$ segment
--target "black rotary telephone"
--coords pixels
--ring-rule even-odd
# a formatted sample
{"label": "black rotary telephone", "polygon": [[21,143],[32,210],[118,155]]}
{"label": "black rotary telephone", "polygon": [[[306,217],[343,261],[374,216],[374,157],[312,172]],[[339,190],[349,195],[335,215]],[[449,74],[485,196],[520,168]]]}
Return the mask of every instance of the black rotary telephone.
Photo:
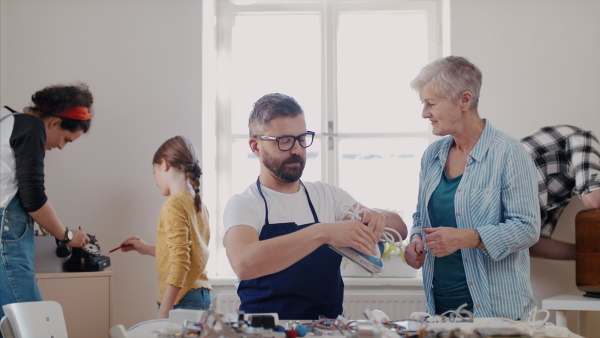
{"label": "black rotary telephone", "polygon": [[97,241],[96,236],[87,234],[91,241],[82,248],[74,248],[70,247],[65,244],[61,244],[57,241],[56,255],[62,258],[70,256],[68,260],[63,263],[63,271],[72,272],[97,271],[103,271],[105,268],[110,266],[110,258],[101,254],[100,247]]}

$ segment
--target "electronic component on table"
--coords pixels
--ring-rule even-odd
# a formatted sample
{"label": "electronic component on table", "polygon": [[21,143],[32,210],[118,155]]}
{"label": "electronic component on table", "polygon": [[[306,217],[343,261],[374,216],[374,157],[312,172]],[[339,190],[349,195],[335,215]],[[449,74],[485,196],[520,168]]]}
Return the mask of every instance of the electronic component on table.
{"label": "electronic component on table", "polygon": [[508,327],[503,327],[499,328],[480,328],[475,330],[477,337],[484,338],[531,338],[531,336],[522,332],[516,328]]}

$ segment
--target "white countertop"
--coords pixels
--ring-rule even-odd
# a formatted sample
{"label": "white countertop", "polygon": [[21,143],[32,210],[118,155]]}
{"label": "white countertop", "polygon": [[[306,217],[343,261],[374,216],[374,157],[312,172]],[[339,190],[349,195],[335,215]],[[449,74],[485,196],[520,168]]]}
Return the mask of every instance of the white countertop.
{"label": "white countertop", "polygon": [[582,292],[577,294],[565,294],[559,295],[549,298],[542,300],[542,308],[549,310],[565,310],[588,311],[600,311],[600,299],[596,298],[583,296]]}

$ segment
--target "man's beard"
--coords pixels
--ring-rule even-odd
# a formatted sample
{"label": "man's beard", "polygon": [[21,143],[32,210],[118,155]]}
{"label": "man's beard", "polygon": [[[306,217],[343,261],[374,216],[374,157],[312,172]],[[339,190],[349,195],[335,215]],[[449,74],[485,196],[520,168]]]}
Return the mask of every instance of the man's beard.
{"label": "man's beard", "polygon": [[[271,156],[265,155],[263,158],[263,165],[275,176],[280,180],[285,183],[292,183],[298,181],[302,175],[305,164],[305,160],[301,156],[297,155],[293,155],[288,159],[278,164]],[[286,167],[287,163],[298,162],[300,166],[290,167]]]}

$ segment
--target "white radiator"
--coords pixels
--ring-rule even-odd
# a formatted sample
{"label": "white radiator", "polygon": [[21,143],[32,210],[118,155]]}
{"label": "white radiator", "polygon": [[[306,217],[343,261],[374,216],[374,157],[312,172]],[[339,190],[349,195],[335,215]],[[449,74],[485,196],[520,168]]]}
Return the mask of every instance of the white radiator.
{"label": "white radiator", "polygon": [[[412,312],[421,312],[425,310],[425,298],[422,291],[397,292],[397,291],[388,293],[363,291],[346,291],[343,305],[344,309],[344,317],[351,319],[365,319],[363,314],[366,309],[373,310],[377,309],[384,312],[393,320],[407,319]],[[223,291],[213,290],[213,310],[223,314],[236,313],[239,307],[240,302],[236,293],[229,291]]]}
{"label": "white radiator", "polygon": [[380,310],[386,313],[391,320],[409,319],[411,312],[421,312],[425,310],[425,298],[423,292],[392,293],[370,292],[346,292],[343,305],[344,309],[344,317],[351,319],[365,319],[363,313],[367,310]]}
{"label": "white radiator", "polygon": [[240,300],[237,293],[229,291],[219,291],[219,289],[214,286],[212,293],[213,299],[212,309],[217,312],[223,314],[230,314],[237,313],[240,305]]}

